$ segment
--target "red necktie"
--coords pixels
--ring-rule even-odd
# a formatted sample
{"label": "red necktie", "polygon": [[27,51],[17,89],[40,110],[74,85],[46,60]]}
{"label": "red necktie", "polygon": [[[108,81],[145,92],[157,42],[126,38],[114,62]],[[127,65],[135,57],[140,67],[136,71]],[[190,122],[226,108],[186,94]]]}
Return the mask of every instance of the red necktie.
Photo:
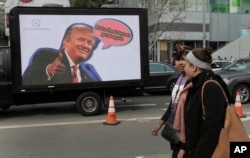
{"label": "red necktie", "polygon": [[72,82],[75,83],[79,83],[78,77],[77,76],[77,72],[78,68],[77,65],[75,65],[71,67],[73,68],[72,75]]}

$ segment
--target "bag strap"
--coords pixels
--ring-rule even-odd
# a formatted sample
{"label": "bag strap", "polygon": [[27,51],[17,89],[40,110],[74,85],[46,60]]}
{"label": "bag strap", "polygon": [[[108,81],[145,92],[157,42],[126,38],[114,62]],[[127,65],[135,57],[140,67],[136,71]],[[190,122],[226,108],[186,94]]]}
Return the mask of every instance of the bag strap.
{"label": "bag strap", "polygon": [[226,95],[224,90],[220,84],[215,80],[211,80],[213,79],[205,81],[202,87],[201,94],[202,109],[202,115],[203,113],[202,117],[205,121],[205,109],[203,100],[204,96],[203,98],[204,92],[204,88],[207,83],[212,82],[218,85],[222,91],[227,103],[228,106],[229,104],[228,99],[227,95]]}

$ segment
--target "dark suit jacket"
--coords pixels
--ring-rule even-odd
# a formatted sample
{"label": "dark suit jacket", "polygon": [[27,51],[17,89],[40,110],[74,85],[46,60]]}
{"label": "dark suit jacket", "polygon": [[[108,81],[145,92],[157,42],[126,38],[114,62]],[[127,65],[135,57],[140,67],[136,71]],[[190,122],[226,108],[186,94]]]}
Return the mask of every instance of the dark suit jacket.
{"label": "dark suit jacket", "polygon": [[[29,64],[23,75],[23,85],[38,85],[51,84],[55,84],[72,83],[71,70],[68,60],[64,51],[62,50],[61,52],[63,55],[62,63],[65,65],[65,70],[64,74],[59,76],[55,76],[48,80],[48,77],[46,73],[46,67],[55,60],[58,56],[58,50],[51,48],[39,48],[33,55],[30,59]],[[101,81],[101,79],[94,68],[91,64],[81,63],[79,67],[82,80],[82,82],[88,82]]]}

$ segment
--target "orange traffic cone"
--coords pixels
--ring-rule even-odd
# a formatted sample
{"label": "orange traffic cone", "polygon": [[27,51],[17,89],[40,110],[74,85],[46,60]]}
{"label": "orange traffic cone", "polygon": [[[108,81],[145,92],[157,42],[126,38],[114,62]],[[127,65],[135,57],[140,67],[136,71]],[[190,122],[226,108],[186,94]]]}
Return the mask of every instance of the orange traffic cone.
{"label": "orange traffic cone", "polygon": [[120,123],[120,121],[117,121],[115,109],[114,103],[113,96],[110,96],[109,105],[107,117],[107,121],[102,124],[109,125],[116,125]]}
{"label": "orange traffic cone", "polygon": [[245,117],[247,116],[243,115],[241,101],[240,97],[240,93],[238,90],[236,94],[235,105],[235,111],[240,118]]}

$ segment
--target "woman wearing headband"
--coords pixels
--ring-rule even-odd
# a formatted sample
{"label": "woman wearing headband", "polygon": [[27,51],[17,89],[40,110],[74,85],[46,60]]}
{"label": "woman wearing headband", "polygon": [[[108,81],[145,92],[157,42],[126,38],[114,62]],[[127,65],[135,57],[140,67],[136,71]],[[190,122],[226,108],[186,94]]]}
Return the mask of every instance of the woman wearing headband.
{"label": "woman wearing headband", "polygon": [[187,78],[191,81],[193,87],[188,90],[184,111],[185,133],[186,143],[181,144],[181,149],[178,154],[178,158],[210,158],[217,144],[221,128],[223,127],[225,112],[225,108],[227,105],[225,98],[219,86],[214,83],[209,83],[205,86],[204,91],[204,97],[203,101],[206,113],[204,119],[203,117],[201,96],[201,92],[202,86],[205,81],[213,79],[219,82],[222,86],[230,99],[226,84],[225,84],[221,77],[215,75],[211,69],[210,65],[212,61],[212,50],[209,46],[205,48],[199,48],[189,52],[186,57],[185,73]]}

